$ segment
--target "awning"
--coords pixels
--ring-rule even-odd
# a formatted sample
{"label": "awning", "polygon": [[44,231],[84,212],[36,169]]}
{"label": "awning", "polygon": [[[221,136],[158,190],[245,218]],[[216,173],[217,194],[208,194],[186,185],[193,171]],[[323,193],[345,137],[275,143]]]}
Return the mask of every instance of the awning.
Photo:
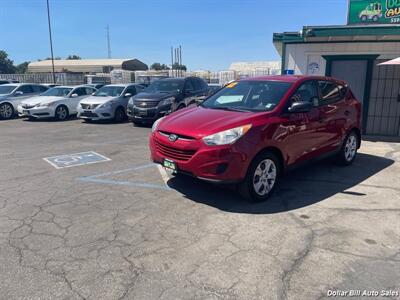
{"label": "awning", "polygon": [[379,65],[400,65],[400,57],[394,59],[378,64]]}

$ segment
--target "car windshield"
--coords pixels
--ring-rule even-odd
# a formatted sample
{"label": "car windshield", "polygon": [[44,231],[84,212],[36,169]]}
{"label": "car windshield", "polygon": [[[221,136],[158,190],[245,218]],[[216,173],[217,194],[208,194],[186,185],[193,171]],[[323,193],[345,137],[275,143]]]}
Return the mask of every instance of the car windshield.
{"label": "car windshield", "polygon": [[0,94],[9,94],[16,88],[18,87],[15,85],[1,85],[0,88]]}
{"label": "car windshield", "polygon": [[152,83],[145,89],[145,92],[151,93],[162,92],[179,92],[183,90],[184,82],[184,80],[179,80],[177,79],[173,80],[170,79],[166,80],[159,80]]}
{"label": "car windshield", "polygon": [[124,89],[124,87],[120,86],[103,86],[94,94],[95,96],[106,97],[116,97],[121,95]]}
{"label": "car windshield", "polygon": [[71,92],[72,88],[60,87],[53,87],[55,88],[50,88],[50,89],[41,94],[41,96],[57,96],[61,97],[66,96]]}
{"label": "car windshield", "polygon": [[206,108],[231,110],[240,111],[253,111],[257,112],[262,111],[271,111],[277,106],[290,87],[292,83],[273,81],[240,81],[228,84],[228,85],[208,98],[201,106]]}

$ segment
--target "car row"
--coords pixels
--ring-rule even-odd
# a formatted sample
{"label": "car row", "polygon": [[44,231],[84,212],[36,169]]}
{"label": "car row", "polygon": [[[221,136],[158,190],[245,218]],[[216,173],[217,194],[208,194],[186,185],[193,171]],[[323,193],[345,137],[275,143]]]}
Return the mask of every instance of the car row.
{"label": "car row", "polygon": [[134,124],[152,123],[157,119],[172,112],[203,100],[209,94],[210,89],[205,81],[196,77],[189,77],[185,78],[167,78],[156,81],[147,87],[142,84],[113,84],[101,86],[97,91],[96,85],[66,86],[54,86],[50,90],[48,86],[36,84],[5,84],[0,86],[0,119],[11,119],[17,112],[20,117],[27,117],[31,119],[52,118],[63,121],[72,115],[76,115],[88,122],[103,120],[113,120],[119,123],[129,117]]}

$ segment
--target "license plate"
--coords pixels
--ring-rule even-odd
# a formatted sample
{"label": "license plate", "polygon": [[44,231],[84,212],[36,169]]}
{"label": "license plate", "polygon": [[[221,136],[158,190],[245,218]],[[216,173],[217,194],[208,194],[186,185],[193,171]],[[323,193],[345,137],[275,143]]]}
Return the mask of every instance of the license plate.
{"label": "license plate", "polygon": [[177,171],[177,167],[175,162],[167,159],[166,158],[163,162],[163,164],[164,168],[165,168],[173,172],[176,172]]}
{"label": "license plate", "polygon": [[28,110],[23,110],[23,114],[29,114],[31,112]]}
{"label": "license plate", "polygon": [[147,110],[139,110],[139,116],[147,116]]}

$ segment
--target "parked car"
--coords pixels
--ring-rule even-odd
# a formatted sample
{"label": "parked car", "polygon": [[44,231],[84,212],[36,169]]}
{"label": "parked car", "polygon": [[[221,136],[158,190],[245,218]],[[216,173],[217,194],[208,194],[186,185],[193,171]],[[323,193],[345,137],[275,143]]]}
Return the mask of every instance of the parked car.
{"label": "parked car", "polygon": [[37,84],[15,83],[10,84],[6,84],[0,85],[0,119],[9,119],[13,118],[16,114],[18,105],[25,99],[39,94],[47,90],[47,87]]}
{"label": "parked car", "polygon": [[185,78],[168,78],[155,81],[146,88],[143,93],[140,93],[131,99],[128,105],[128,114],[134,124],[151,123],[160,118],[172,112],[186,107],[203,99],[207,96],[209,89],[208,85],[203,79],[196,77],[189,77]]}
{"label": "parked car", "polygon": [[93,88],[99,89],[107,84],[103,83],[99,83],[97,84],[86,84],[86,86],[95,87]]}
{"label": "parked car", "polygon": [[59,121],[66,120],[69,116],[77,114],[77,107],[81,99],[87,97],[98,90],[94,88],[86,86],[77,86],[73,87],[69,86],[58,86],[48,90],[45,92],[35,97],[29,98],[21,102],[21,103],[18,107],[19,116],[28,117],[32,119],[47,118],[54,118]]}
{"label": "parked car", "polygon": [[11,83],[19,83],[19,81],[15,80],[0,80],[0,85]]}
{"label": "parked car", "polygon": [[176,173],[188,174],[207,181],[225,183],[239,183],[239,191],[247,198],[256,201],[262,201],[268,198],[275,188],[282,173],[289,168],[306,161],[329,154],[336,154],[337,160],[345,165],[350,165],[354,160],[361,142],[360,133],[361,106],[345,82],[326,77],[271,76],[243,80],[229,84],[212,96],[199,106],[176,112],[157,121],[153,125],[150,140],[151,159]]}
{"label": "parked car", "polygon": [[136,94],[138,90],[141,91],[142,87],[136,84],[115,84],[111,85],[107,85],[102,87],[95,93],[91,96],[82,100],[78,106],[78,117],[83,119],[86,121],[92,121],[112,119],[116,122],[121,122],[126,119],[126,109],[130,97]]}
{"label": "parked car", "polygon": [[213,83],[209,83],[211,84],[208,84],[209,89],[209,93],[207,94],[211,95],[215,93],[222,88],[222,85]]}
{"label": "parked car", "polygon": [[60,84],[50,83],[43,83],[42,85],[47,87],[48,88],[54,88],[52,87],[60,86]]}

